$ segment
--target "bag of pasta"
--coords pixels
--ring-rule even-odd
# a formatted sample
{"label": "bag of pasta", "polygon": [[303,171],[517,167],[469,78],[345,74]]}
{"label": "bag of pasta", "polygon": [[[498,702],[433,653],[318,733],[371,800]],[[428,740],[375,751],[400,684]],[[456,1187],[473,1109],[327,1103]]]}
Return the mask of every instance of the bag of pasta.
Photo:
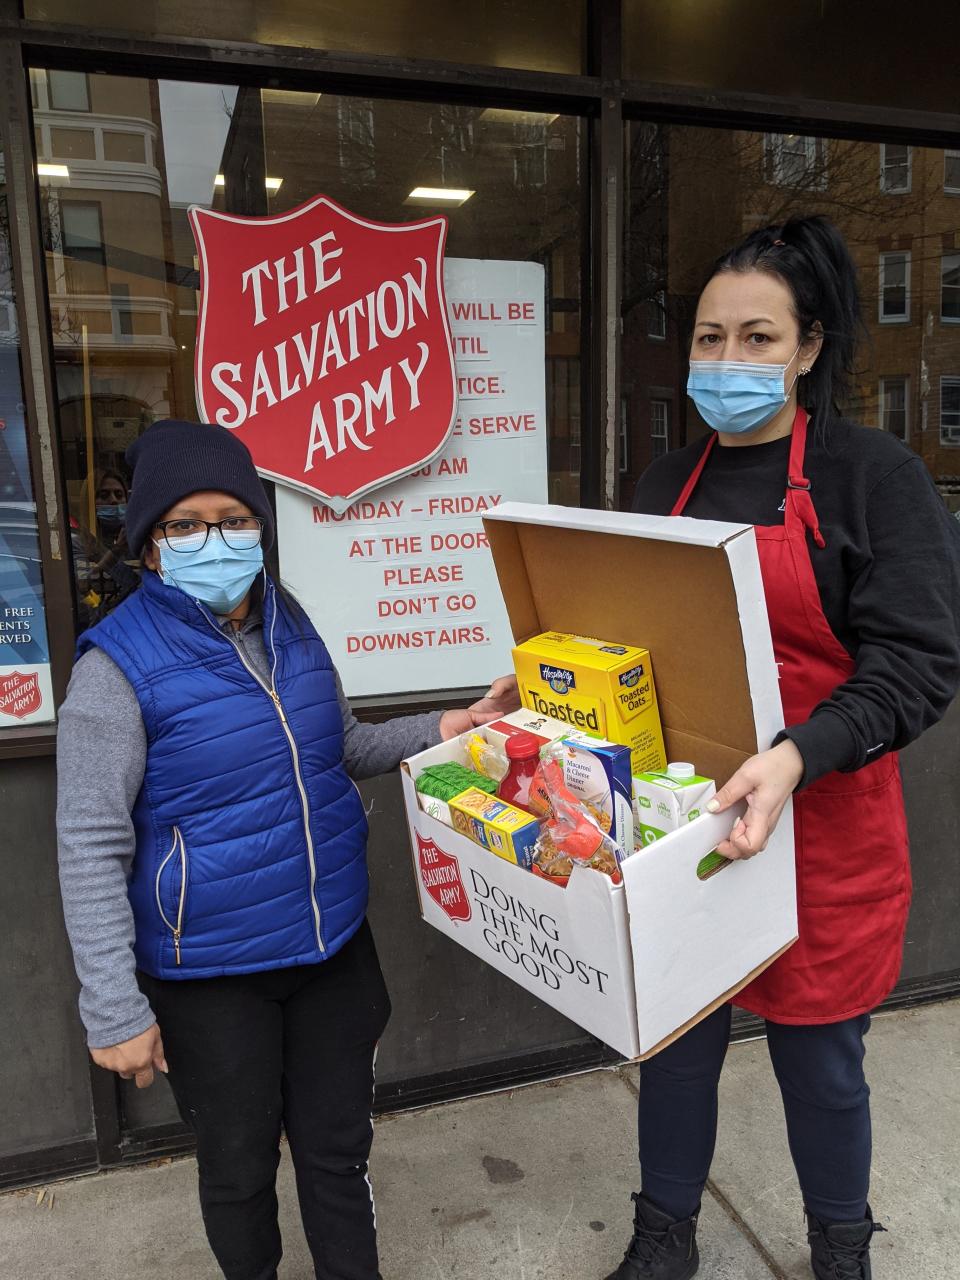
{"label": "bag of pasta", "polygon": [[593,814],[571,793],[564,780],[563,768],[548,745],[544,750],[530,793],[529,807],[541,820],[541,833],[534,849],[532,868],[535,874],[565,886],[575,864],[590,867],[611,876],[615,883],[620,883],[619,863],[625,855],[616,843],[604,832]]}

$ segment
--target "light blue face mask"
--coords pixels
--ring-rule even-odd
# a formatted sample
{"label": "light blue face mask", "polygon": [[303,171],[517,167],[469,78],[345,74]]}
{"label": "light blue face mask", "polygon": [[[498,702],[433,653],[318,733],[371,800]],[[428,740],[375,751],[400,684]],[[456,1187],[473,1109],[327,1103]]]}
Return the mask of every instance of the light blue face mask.
{"label": "light blue face mask", "polygon": [[786,403],[796,380],[786,389],[786,372],[800,350],[799,346],[788,364],[776,364],[713,360],[690,360],[687,392],[703,419],[717,432],[732,434],[748,433],[758,429],[770,421]]}
{"label": "light blue face mask", "polygon": [[162,539],[158,543],[163,581],[208,606],[213,613],[220,615],[229,614],[240,605],[263,566],[263,552],[259,540],[253,545],[242,549],[227,546],[217,529],[211,529],[203,547],[198,550],[175,551]]}

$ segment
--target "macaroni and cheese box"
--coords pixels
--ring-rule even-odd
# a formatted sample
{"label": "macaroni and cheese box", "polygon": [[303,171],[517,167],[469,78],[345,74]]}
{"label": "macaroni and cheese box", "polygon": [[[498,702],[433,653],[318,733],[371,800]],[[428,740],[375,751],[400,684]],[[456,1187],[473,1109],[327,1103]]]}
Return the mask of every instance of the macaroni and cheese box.
{"label": "macaroni and cheese box", "polygon": [[627,857],[634,852],[634,821],[631,797],[631,753],[629,747],[585,738],[579,739],[565,739],[558,749],[566,785],[595,818],[604,832],[610,835]]}
{"label": "macaroni and cheese box", "polygon": [[533,849],[540,832],[540,824],[532,815],[477,788],[471,788],[448,802],[453,829],[502,858],[519,866],[528,868],[532,865]]}
{"label": "macaroni and cheese box", "polygon": [[539,635],[514,648],[513,657],[524,707],[566,723],[570,727],[631,748],[633,775],[665,768],[665,752],[649,650],[553,630]]}

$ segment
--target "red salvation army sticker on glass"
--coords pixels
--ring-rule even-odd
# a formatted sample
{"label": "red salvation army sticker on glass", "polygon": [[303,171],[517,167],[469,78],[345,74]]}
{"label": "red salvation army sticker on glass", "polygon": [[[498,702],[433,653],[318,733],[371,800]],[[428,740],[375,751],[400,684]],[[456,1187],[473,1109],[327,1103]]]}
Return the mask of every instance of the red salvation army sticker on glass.
{"label": "red salvation army sticker on glass", "polygon": [[20,719],[24,719],[39,710],[42,705],[42,695],[39,684],[38,672],[27,674],[15,670],[0,676],[0,715],[8,715]]}
{"label": "red salvation army sticker on glass", "polygon": [[472,917],[472,908],[463,883],[457,858],[445,852],[432,839],[424,839],[418,832],[417,837],[421,880],[428,893],[452,920],[466,922]]}
{"label": "red salvation army sticker on glass", "polygon": [[448,222],[442,216],[401,224],[377,223],[351,213],[320,195],[285,215],[247,218],[194,206],[188,211],[200,260],[201,292],[195,363],[196,397],[202,420],[231,428],[249,448],[260,474],[319,498],[340,513],[364,493],[420,468],[443,449],[456,418],[457,401],[454,356],[443,288],[443,255]]}

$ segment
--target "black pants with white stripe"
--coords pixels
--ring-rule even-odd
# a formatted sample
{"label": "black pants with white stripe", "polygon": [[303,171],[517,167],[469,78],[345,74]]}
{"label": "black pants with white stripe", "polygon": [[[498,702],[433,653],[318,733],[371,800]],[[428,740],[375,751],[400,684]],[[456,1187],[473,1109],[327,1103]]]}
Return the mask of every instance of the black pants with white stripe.
{"label": "black pants with white stripe", "polygon": [[169,1070],[169,1080],[182,1117],[196,1135],[201,1209],[209,1243],[227,1280],[273,1280],[282,1254],[275,1184],[282,1128],[286,1133],[295,1168],[301,1215],[318,1280],[379,1280],[375,1211],[367,1164],[372,1138],[371,1112],[375,1048],[388,1020],[390,1004],[369,926],[366,922],[336,956],[321,964],[223,978],[170,981],[137,975],[157,1017]]}

